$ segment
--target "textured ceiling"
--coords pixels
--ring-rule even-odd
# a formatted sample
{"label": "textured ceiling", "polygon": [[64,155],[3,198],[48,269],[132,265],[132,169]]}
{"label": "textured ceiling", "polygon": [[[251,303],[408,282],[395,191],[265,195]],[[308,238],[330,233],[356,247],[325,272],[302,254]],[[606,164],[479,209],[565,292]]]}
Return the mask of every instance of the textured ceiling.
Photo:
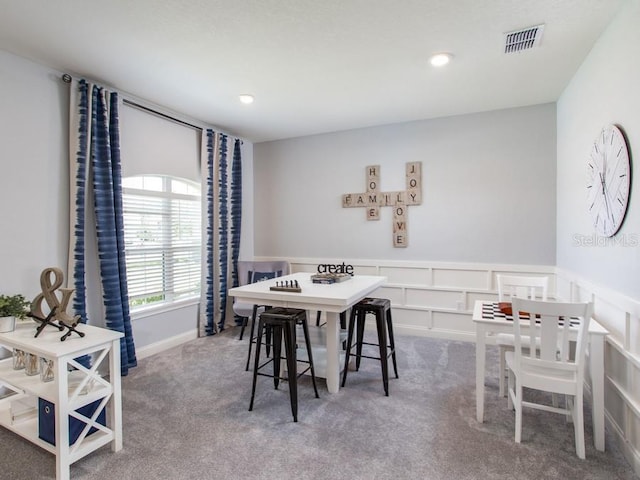
{"label": "textured ceiling", "polygon": [[[255,142],[556,101],[591,48],[625,0],[381,0],[0,0],[0,48],[63,71],[91,79]],[[541,47],[509,55],[504,54],[504,32],[545,23]],[[430,53],[448,51],[456,56],[448,68],[436,70],[427,63]],[[250,106],[239,104],[238,94],[251,92],[257,100]]]}

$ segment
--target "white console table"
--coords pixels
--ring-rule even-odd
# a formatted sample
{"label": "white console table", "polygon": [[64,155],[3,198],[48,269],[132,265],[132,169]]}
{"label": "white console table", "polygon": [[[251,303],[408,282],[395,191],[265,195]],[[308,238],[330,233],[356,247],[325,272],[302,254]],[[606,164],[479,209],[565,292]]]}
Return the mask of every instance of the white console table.
{"label": "white console table", "polygon": [[[35,339],[36,323],[31,321],[17,323],[15,332],[0,333],[0,345],[10,350],[19,349],[53,361],[54,381],[42,382],[39,375],[27,376],[24,369],[14,371],[12,358],[0,360],[0,385],[17,393],[0,400],[0,426],[12,431],[56,456],[56,479],[68,480],[70,476],[70,465],[91,452],[109,443],[113,452],[122,450],[122,418],[120,352],[119,342],[123,334],[112,330],[81,324],[76,327],[78,331],[84,332],[84,338],[73,333],[63,341],[59,340],[64,333],[48,325]],[[38,415],[16,422],[12,422],[11,403],[17,399],[30,396],[43,399],[55,404],[55,446],[39,438]],[[87,424],[75,443],[69,446],[69,415]],[[75,412],[79,408],[100,400],[100,405],[91,419]],[[92,355],[92,367],[87,368],[73,360],[84,355]],[[99,423],[97,419],[99,412],[106,407],[106,426]],[[104,379],[99,371],[108,365],[109,377]],[[98,429],[94,433],[87,435],[91,427]]]}

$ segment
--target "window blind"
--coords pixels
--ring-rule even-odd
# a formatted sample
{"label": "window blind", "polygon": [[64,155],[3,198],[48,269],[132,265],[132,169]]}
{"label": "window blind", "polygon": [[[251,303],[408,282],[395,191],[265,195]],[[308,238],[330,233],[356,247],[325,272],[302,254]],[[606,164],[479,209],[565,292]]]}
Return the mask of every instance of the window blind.
{"label": "window blind", "polygon": [[123,196],[126,264],[131,311],[149,306],[170,303],[199,296],[201,260],[201,225],[199,184],[166,176],[135,176],[123,179]]}

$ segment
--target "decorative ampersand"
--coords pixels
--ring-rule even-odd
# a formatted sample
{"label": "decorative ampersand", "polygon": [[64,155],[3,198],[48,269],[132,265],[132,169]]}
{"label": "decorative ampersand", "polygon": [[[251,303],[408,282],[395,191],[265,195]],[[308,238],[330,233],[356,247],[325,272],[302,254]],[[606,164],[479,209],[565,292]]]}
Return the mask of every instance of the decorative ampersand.
{"label": "decorative ampersand", "polygon": [[[41,274],[40,280],[42,292],[34,298],[29,316],[40,322],[35,335],[36,338],[48,324],[62,331],[66,328],[68,331],[61,337],[61,341],[65,341],[72,333],[76,333],[79,337],[84,337],[84,333],[76,329],[80,319],[80,315],[72,316],[65,312],[74,289],[66,288],[60,288],[64,280],[64,276],[61,269],[54,267],[47,267]],[[50,309],[49,314],[45,316],[42,311],[42,301],[45,300]],[[58,289],[61,293],[62,300],[59,300],[56,293]]]}
{"label": "decorative ampersand", "polygon": [[[43,291],[35,297],[32,303],[31,313],[35,316],[41,318],[45,318],[42,309],[42,301],[45,300],[51,312],[55,311],[54,316],[55,319],[67,323],[73,323],[76,319],[71,315],[66,312],[67,307],[74,290],[69,288],[59,288],[62,284],[64,280],[64,276],[62,270],[56,267],[48,267],[42,271],[40,278],[41,290]],[[55,290],[60,290],[62,299],[59,300]]]}

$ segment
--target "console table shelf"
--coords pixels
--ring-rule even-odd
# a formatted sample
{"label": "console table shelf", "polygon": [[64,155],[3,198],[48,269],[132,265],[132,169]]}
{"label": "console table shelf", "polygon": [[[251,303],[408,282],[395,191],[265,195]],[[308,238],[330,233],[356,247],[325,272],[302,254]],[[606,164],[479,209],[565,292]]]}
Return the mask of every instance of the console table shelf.
{"label": "console table shelf", "polygon": [[[36,324],[32,322],[23,322],[18,324],[14,332],[0,333],[0,345],[10,350],[17,349],[43,357],[53,362],[54,381],[42,382],[39,375],[27,376],[24,370],[14,370],[12,358],[0,361],[0,385],[16,393],[0,399],[0,426],[12,431],[56,456],[56,480],[68,480],[70,476],[70,465],[96,449],[110,443],[113,452],[122,449],[122,412],[120,370],[120,340],[122,333],[87,325],[78,325],[77,330],[85,333],[84,338],[73,334],[62,343],[60,331],[47,327],[38,337],[34,338]],[[55,446],[39,438],[38,415],[12,422],[11,403],[21,398],[31,398],[35,403],[39,397],[55,405]],[[70,416],[77,418],[79,414],[76,410],[97,400],[106,410],[106,426],[82,415],[78,418],[89,427],[94,427],[98,430],[88,436],[82,433],[73,445],[69,445],[69,424]],[[93,362],[88,369],[74,359],[90,354]],[[102,377],[99,370],[108,367],[108,377]]]}

